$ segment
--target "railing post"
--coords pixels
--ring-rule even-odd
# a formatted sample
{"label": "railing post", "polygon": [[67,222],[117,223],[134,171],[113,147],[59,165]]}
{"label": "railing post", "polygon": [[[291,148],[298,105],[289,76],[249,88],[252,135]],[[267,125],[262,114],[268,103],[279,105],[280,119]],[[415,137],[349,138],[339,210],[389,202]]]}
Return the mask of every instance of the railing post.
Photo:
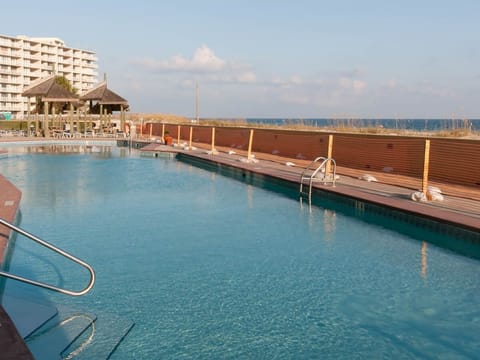
{"label": "railing post", "polygon": [[212,153],[214,152],[215,148],[215,127],[212,127],[211,148]]}
{"label": "railing post", "polygon": [[[331,159],[332,158],[333,146],[333,136],[331,133],[328,137],[328,144],[327,155],[327,159]],[[331,162],[329,161],[328,160],[326,164],[325,175],[329,175],[331,172]]]}
{"label": "railing post", "polygon": [[247,156],[247,160],[250,160],[251,158],[251,153],[253,141],[253,137],[254,131],[253,129],[250,129],[249,140]]}
{"label": "railing post", "polygon": [[429,162],[430,144],[430,140],[426,139],[425,141],[424,156],[423,172],[422,185],[422,191],[425,195],[427,192],[428,183],[429,167]]}
{"label": "railing post", "polygon": [[189,139],[189,148],[191,151],[192,145],[193,129],[193,128],[194,127],[190,126]]}

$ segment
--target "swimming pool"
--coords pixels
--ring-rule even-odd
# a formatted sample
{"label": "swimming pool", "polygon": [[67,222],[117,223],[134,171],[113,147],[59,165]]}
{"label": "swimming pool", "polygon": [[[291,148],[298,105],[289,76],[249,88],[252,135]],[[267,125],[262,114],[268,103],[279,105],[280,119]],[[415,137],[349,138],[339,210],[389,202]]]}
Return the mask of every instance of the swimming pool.
{"label": "swimming pool", "polygon": [[[406,229],[405,233],[418,233],[413,237],[391,230],[398,226],[393,219],[377,226],[350,215],[342,203],[327,207],[303,208],[290,191],[280,185],[254,186],[174,159],[142,157],[134,150],[105,147],[87,148],[78,153],[74,148],[46,147],[40,152],[17,146],[11,148],[9,158],[0,160],[1,173],[23,191],[21,227],[71,252],[93,265],[97,274],[97,282],[92,292],[82,298],[68,298],[7,280],[6,292],[18,292],[50,302],[89,310],[96,314],[111,313],[134,321],[135,325],[113,354],[111,359],[154,358],[333,358],[474,358],[480,349],[478,334],[480,327],[480,262],[422,240],[435,237],[423,230]],[[10,264],[10,271],[71,287],[81,286],[86,281],[78,268],[18,238]]]}

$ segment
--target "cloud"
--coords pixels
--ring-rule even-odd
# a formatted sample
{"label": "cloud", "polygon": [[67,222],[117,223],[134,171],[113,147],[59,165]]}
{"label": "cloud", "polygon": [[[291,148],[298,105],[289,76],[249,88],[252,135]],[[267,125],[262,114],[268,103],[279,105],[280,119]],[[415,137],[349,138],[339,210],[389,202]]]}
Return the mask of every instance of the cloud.
{"label": "cloud", "polygon": [[339,79],[339,87],[344,90],[350,90],[357,94],[361,92],[362,90],[366,88],[366,83],[363,81],[356,79],[352,79],[343,77]]}
{"label": "cloud", "polygon": [[[142,67],[148,71],[161,75],[168,76],[175,76],[182,74],[188,77],[194,75],[197,80],[208,83],[239,84],[251,84],[257,82],[257,76],[250,66],[238,62],[225,60],[217,56],[214,51],[204,44],[194,51],[192,58],[188,59],[180,55],[176,55],[167,60],[157,60],[145,58],[132,60],[131,62]],[[195,81],[191,78],[177,80],[183,84],[192,83]]]}
{"label": "cloud", "polygon": [[318,107],[336,105],[343,103],[357,102],[364,98],[364,96],[368,96],[367,91],[368,86],[366,81],[355,77],[361,74],[359,71],[353,70],[349,72],[325,74],[320,77],[301,76],[297,74],[283,77],[275,76],[269,81],[264,83],[266,91],[277,98],[280,102],[288,104],[307,105]]}
{"label": "cloud", "polygon": [[138,59],[131,61],[134,63],[142,66],[149,70],[157,72],[186,72],[199,73],[218,72],[223,70],[227,67],[227,62],[215,55],[215,54],[207,45],[203,45],[196,49],[191,59],[184,58],[182,55],[176,55],[167,60],[142,59]]}

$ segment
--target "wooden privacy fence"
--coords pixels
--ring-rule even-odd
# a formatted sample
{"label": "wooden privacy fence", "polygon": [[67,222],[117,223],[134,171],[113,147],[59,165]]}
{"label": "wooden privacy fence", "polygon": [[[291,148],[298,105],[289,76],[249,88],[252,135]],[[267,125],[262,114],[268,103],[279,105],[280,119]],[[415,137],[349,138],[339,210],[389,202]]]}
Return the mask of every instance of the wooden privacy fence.
{"label": "wooden privacy fence", "polygon": [[255,129],[236,127],[217,127],[198,125],[188,125],[149,123],[136,133],[163,137],[167,132],[177,142],[185,142],[191,146],[192,142],[199,146],[214,149],[215,147],[246,151],[249,157],[252,151],[259,157],[266,154],[303,161],[310,161],[319,156],[327,157],[330,145],[331,156],[339,168],[352,169],[360,171],[396,175],[417,179],[423,190],[429,180],[436,182],[447,183],[480,188],[480,141],[472,140],[417,137],[336,133],[330,134],[326,132],[259,128]]}

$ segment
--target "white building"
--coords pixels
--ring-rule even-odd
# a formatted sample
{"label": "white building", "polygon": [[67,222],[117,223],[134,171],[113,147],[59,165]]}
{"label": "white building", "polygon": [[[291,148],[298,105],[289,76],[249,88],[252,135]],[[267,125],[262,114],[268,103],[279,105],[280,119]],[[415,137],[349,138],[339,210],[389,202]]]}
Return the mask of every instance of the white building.
{"label": "white building", "polygon": [[[31,38],[24,36],[13,37],[0,35],[0,113],[10,112],[14,118],[22,118],[27,112],[27,98],[22,97],[23,89],[34,81],[45,77],[53,73],[64,76],[69,80],[73,87],[77,89],[79,94],[83,93],[92,87],[97,81],[97,59],[93,51],[79,49],[67,47],[61,39],[55,38]],[[31,99],[32,105],[36,99]]]}

